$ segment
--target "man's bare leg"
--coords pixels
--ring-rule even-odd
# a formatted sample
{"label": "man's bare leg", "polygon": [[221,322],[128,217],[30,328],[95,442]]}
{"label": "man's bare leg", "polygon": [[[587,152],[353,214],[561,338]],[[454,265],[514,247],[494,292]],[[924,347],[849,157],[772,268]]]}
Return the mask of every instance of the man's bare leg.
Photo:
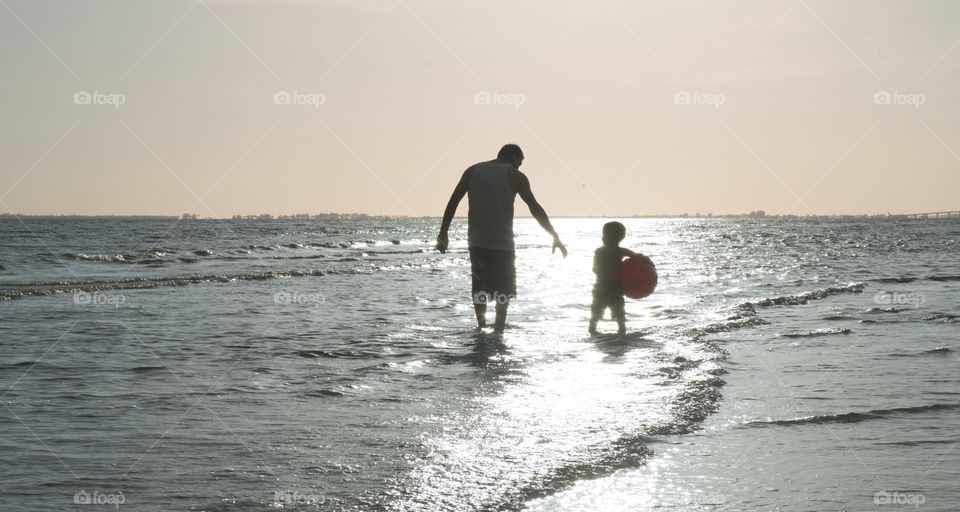
{"label": "man's bare leg", "polygon": [[509,302],[507,301],[502,302],[498,301],[495,307],[496,316],[495,319],[495,324],[494,328],[495,332],[503,332],[505,327],[505,323]]}
{"label": "man's bare leg", "polygon": [[485,318],[486,312],[486,303],[475,299],[474,306],[478,327],[478,329],[486,328],[486,322]]}

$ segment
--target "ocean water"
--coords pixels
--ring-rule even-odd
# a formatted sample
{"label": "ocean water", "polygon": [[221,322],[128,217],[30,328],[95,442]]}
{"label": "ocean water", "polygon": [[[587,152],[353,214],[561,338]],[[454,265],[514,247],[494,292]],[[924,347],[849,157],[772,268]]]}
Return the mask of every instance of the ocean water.
{"label": "ocean water", "polygon": [[628,335],[616,335],[614,322],[600,322],[601,336],[587,336],[593,252],[603,219],[559,219],[554,223],[571,250],[568,259],[550,253],[549,238],[530,219],[517,219],[518,293],[503,336],[474,332],[463,221],[452,227],[453,249],[444,256],[431,249],[439,221],[0,221],[0,510],[258,510],[959,510],[960,506],[960,373],[958,369],[960,302],[960,222],[953,220],[628,219],[625,245],[655,259],[661,282],[653,297],[627,301]]}

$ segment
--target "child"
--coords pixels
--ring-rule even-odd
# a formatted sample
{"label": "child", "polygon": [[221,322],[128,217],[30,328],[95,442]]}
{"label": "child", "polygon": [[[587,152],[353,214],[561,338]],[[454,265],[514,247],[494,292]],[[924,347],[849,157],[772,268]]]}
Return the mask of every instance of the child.
{"label": "child", "polygon": [[605,308],[610,307],[612,317],[616,319],[618,326],[618,333],[622,334],[626,331],[625,326],[624,293],[619,273],[620,265],[624,257],[644,256],[625,248],[620,247],[619,243],[625,238],[626,230],[624,225],[619,222],[608,222],[603,226],[602,235],[603,245],[595,251],[593,266],[593,271],[596,275],[596,281],[593,291],[593,302],[591,306],[591,315],[589,323],[589,334],[596,334],[597,321],[602,317]]}

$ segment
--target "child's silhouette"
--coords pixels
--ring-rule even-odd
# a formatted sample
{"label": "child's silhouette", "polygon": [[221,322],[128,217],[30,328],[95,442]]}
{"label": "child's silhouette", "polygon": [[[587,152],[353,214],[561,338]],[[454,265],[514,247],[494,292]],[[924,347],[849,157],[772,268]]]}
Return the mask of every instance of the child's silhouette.
{"label": "child's silhouette", "polygon": [[612,317],[618,322],[618,333],[622,334],[626,332],[625,324],[624,291],[619,272],[623,258],[636,256],[647,257],[618,245],[625,238],[626,232],[625,226],[619,222],[608,222],[603,226],[602,237],[603,245],[594,252],[593,271],[596,275],[596,282],[593,289],[593,302],[591,306],[591,315],[589,323],[589,333],[596,334],[597,321],[602,317],[604,310],[609,306]]}

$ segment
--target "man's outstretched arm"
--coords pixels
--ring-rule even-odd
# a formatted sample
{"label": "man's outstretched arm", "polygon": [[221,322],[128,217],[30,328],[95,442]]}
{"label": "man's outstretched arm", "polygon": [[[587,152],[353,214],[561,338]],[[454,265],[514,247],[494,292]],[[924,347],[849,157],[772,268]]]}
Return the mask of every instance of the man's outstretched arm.
{"label": "man's outstretched arm", "polygon": [[542,228],[550,234],[553,238],[553,251],[559,248],[563,256],[567,257],[567,250],[554,229],[546,212],[537,201],[532,193],[529,180],[525,175],[517,171],[515,175],[515,185],[517,193],[528,206],[531,214],[538,222]]}
{"label": "man's outstretched arm", "polygon": [[459,204],[467,192],[470,172],[471,174],[471,169],[467,169],[462,176],[451,196],[444,211],[443,218],[437,240],[436,249],[444,254],[448,246],[448,230]]}

